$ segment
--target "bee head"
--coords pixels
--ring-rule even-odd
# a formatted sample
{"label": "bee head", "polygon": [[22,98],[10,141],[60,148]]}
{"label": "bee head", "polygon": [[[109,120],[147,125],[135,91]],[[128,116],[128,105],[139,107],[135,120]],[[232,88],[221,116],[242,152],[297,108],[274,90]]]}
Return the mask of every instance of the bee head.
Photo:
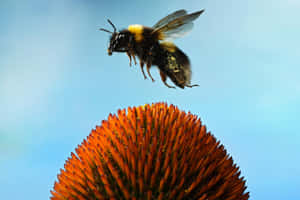
{"label": "bee head", "polygon": [[128,36],[125,31],[118,32],[116,28],[112,22],[108,19],[107,21],[110,23],[114,30],[113,32],[110,31],[106,29],[101,28],[100,30],[103,31],[107,32],[111,34],[109,46],[107,52],[108,50],[108,55],[112,55],[113,52],[123,52],[127,51],[128,47],[128,43],[129,39]]}
{"label": "bee head", "polygon": [[119,32],[113,33],[110,39],[110,42],[108,50],[108,54],[111,55],[113,51],[114,52],[126,52],[128,49],[128,44],[129,40],[128,36],[125,31],[123,31]]}

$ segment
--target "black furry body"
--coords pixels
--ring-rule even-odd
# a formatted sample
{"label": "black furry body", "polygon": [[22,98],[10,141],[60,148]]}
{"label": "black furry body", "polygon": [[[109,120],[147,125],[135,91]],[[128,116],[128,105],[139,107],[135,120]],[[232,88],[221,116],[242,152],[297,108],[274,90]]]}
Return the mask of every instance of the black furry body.
{"label": "black furry body", "polygon": [[145,79],[147,78],[144,71],[144,65],[146,65],[147,72],[150,78],[154,81],[153,77],[151,76],[150,69],[153,65],[159,68],[161,79],[166,86],[174,89],[175,87],[168,85],[166,81],[168,76],[175,85],[181,88],[197,86],[199,85],[190,85],[191,73],[190,63],[187,56],[177,47],[172,43],[166,41],[171,38],[181,36],[188,31],[192,29],[194,20],[198,18],[205,10],[202,10],[189,14],[185,10],[181,10],[178,10],[161,19],[152,27],[147,27],[140,25],[131,25],[126,29],[117,32],[117,30],[113,23],[109,20],[108,21],[114,29],[114,32],[101,28],[100,30],[111,33],[110,44],[109,43],[108,53],[110,56],[114,52],[124,52],[128,55],[130,64],[133,58],[135,65],[136,63],[136,56],[139,58],[141,70]]}
{"label": "black furry body", "polygon": [[[126,52],[129,57],[131,66],[131,59],[135,60],[135,56],[139,57],[141,69],[144,76],[146,78],[143,68],[145,63],[147,68],[148,76],[154,81],[151,75],[149,70],[151,66],[157,66],[160,71],[160,75],[163,82],[167,87],[174,88],[165,82],[168,76],[174,84],[181,88],[195,86],[190,84],[190,79],[191,75],[190,64],[188,57],[178,48],[174,45],[168,46],[158,40],[159,36],[158,34],[153,34],[153,29],[148,27],[143,27],[143,32],[142,30],[141,36],[137,36],[133,33],[126,29],[119,32],[117,36],[112,36],[111,41],[111,52],[115,51],[118,52]],[[119,41],[116,44],[115,41]]]}

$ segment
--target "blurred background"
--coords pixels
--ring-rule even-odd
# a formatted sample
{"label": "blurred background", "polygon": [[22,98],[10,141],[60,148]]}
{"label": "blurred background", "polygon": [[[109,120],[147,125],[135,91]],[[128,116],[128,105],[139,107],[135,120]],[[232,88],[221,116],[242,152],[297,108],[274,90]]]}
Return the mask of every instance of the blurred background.
{"label": "blurred background", "polygon": [[[300,0],[261,0],[243,1],[235,0],[221,1],[203,0],[133,1],[111,0],[55,0],[49,1],[29,0],[25,1],[9,0],[0,0],[0,176],[0,187],[1,199],[48,199],[55,180],[65,161],[95,126],[100,124],[111,113],[116,113],[118,109],[161,101],[176,105],[181,109],[197,114],[210,131],[223,143],[246,179],[251,198],[256,200],[273,199],[300,199],[300,148],[299,118],[300,108],[300,19]],[[192,83],[201,86],[193,89],[169,89],[162,84],[156,66],[150,69],[156,81],[144,80],[139,66],[129,67],[128,57],[124,54],[107,55],[107,49],[109,34],[97,30],[101,27],[112,29],[105,19],[109,18],[120,29],[125,28],[130,24],[154,25],[159,19],[178,9],[185,9],[190,12],[205,9],[205,13],[196,20],[194,28],[189,34],[175,42],[190,58],[193,71]]]}

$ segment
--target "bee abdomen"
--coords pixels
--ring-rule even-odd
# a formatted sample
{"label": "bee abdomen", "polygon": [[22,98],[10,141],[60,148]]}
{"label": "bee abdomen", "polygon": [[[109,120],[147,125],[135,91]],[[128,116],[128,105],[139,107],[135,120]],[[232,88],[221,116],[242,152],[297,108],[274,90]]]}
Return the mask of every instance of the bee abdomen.
{"label": "bee abdomen", "polygon": [[191,76],[191,72],[190,63],[188,58],[177,46],[173,52],[166,50],[165,58],[165,62],[159,63],[162,65],[158,65],[158,66],[162,72],[163,71],[178,87],[183,88],[186,86],[190,85]]}

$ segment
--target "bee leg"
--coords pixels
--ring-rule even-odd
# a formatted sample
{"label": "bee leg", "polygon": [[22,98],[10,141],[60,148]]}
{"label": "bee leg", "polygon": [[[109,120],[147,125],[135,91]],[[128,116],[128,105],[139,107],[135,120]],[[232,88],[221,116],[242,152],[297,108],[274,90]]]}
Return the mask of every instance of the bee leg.
{"label": "bee leg", "polygon": [[143,67],[144,67],[144,63],[141,59],[140,62],[140,67],[144,77],[144,79],[147,79],[146,75],[145,75]]}
{"label": "bee leg", "polygon": [[200,85],[197,84],[193,84],[195,85],[185,85],[185,86],[190,88],[194,87],[198,87]]}
{"label": "bee leg", "polygon": [[166,82],[167,77],[166,76],[161,70],[160,73],[160,74],[162,82],[169,88],[174,88],[175,90],[175,87],[173,86],[168,85]]}
{"label": "bee leg", "polygon": [[132,55],[134,62],[135,66],[137,64],[136,59],[134,54],[132,54]]}
{"label": "bee leg", "polygon": [[153,83],[155,81],[150,72],[151,64],[151,63],[149,60],[146,65],[147,68],[147,72]]}
{"label": "bee leg", "polygon": [[[129,58],[129,65],[132,66],[131,64],[132,58],[131,60],[131,55],[128,50],[127,52],[126,50],[126,53]],[[134,59],[135,61],[135,58]]]}
{"label": "bee leg", "polygon": [[132,43],[133,37],[131,37],[130,36],[129,41],[128,51],[126,52],[129,58],[130,62],[130,67],[131,65],[131,55],[133,58],[135,66],[137,63],[135,57],[135,53],[134,55],[132,45],[129,45]]}
{"label": "bee leg", "polygon": [[135,66],[137,64],[136,60],[135,55],[132,49],[130,47],[129,53],[130,51],[130,56],[132,56]]}

